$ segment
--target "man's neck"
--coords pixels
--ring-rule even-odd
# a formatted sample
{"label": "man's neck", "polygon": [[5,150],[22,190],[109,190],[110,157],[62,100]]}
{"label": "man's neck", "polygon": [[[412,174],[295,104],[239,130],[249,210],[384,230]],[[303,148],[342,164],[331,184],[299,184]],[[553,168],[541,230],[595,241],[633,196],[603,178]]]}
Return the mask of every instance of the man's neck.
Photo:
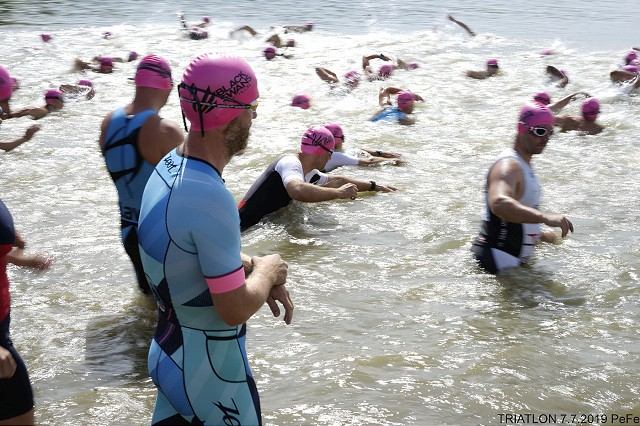
{"label": "man's neck", "polygon": [[224,168],[228,163],[230,159],[227,154],[227,150],[225,146],[224,137],[221,131],[215,129],[204,133],[204,138],[200,131],[190,131],[185,142],[180,148],[182,155],[197,158],[207,162],[212,165],[222,174]]}
{"label": "man's neck", "polygon": [[305,154],[298,152],[297,156],[301,163],[303,168],[303,173],[306,177],[306,174],[315,169],[319,169],[321,168],[317,161],[317,157],[313,155]]}
{"label": "man's neck", "polygon": [[522,148],[521,144],[519,144],[517,140],[516,142],[513,147],[513,148],[524,161],[528,164],[530,164],[531,159],[532,155]]}

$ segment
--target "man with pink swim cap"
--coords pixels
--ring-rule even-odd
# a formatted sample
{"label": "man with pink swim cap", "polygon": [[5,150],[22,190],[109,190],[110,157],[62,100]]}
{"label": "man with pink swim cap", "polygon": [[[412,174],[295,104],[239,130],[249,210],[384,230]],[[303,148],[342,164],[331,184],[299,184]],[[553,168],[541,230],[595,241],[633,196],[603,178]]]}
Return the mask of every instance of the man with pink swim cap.
{"label": "man with pink swim cap", "polygon": [[183,134],[178,124],[159,116],[160,109],[165,106],[173,87],[170,64],[164,58],[154,55],[147,55],[139,62],[135,75],[135,94],[132,102],[108,114],[102,121],[99,144],[108,171],[117,189],[119,201],[121,237],[125,250],[133,264],[138,286],[143,293],[148,293],[149,289],[139,255],[137,229],[141,198],[145,185],[155,166],[165,154],[182,142]]}
{"label": "man with pink swim cap", "polygon": [[238,205],[240,216],[240,226],[243,231],[259,223],[262,218],[287,206],[294,200],[311,203],[338,199],[355,199],[359,191],[380,191],[385,192],[396,191],[393,187],[380,185],[373,181],[358,180],[342,176],[327,175],[321,172],[333,153],[335,146],[335,140],[331,132],[323,126],[312,126],[301,136],[300,151],[296,154],[285,155],[272,162],[253,184]]}
{"label": "man with pink swim cap", "polygon": [[379,165],[385,163],[399,165],[403,163],[399,158],[400,154],[392,152],[360,148],[355,156],[343,152],[343,144],[345,139],[345,135],[341,125],[337,123],[332,122],[323,124],[332,134],[335,141],[335,148],[329,160],[321,171],[326,173],[342,166],[366,166]]}
{"label": "man with pink swim cap", "polygon": [[16,118],[26,116],[30,116],[32,119],[37,120],[43,118],[52,112],[58,111],[62,109],[64,105],[64,94],[59,90],[55,89],[51,89],[46,91],[44,95],[45,105],[41,107],[32,107],[24,108],[9,115],[9,118]]}
{"label": "man with pink swim cap", "polygon": [[485,206],[480,233],[473,242],[472,253],[481,266],[487,271],[493,274],[528,263],[533,255],[535,246],[539,241],[552,242],[558,240],[554,231],[541,231],[540,224],[560,228],[562,237],[573,231],[573,224],[564,215],[544,213],[539,210],[541,198],[541,187],[531,165],[532,156],[542,153],[553,133],[554,117],[552,113],[546,106],[539,104],[526,104],[520,109],[517,127],[517,133],[513,147],[504,151],[491,166],[487,175],[485,191]]}
{"label": "man with pink swim cap", "polygon": [[555,125],[559,127],[561,132],[574,131],[578,131],[584,134],[591,135],[597,134],[603,131],[605,127],[595,122],[600,112],[600,102],[595,98],[591,97],[582,102],[581,109],[581,116],[566,116],[556,117]]}
{"label": "man with pink swim cap", "polygon": [[499,69],[498,60],[493,58],[486,61],[486,71],[478,71],[470,70],[466,71],[466,76],[471,78],[478,79],[484,79],[498,75]]}
{"label": "man with pink swim cap", "polygon": [[[415,118],[408,115],[413,112],[415,101],[425,101],[420,95],[395,87],[389,87],[385,88],[380,88],[378,100],[380,106],[384,108],[375,113],[369,120],[373,122],[382,121],[395,121],[403,125],[411,125],[415,123]],[[393,106],[391,99],[391,95],[397,95],[396,100],[397,106]]]}
{"label": "man with pink swim cap", "polygon": [[225,186],[222,173],[231,159],[246,149],[259,94],[256,75],[244,59],[203,54],[194,59],[187,67],[178,88],[182,113],[191,126],[186,140],[159,162],[144,191],[139,222],[140,249],[145,271],[158,306],[158,323],[148,355],[149,373],[158,390],[152,424],[262,425],[258,391],[248,363],[245,346],[247,322],[266,302],[276,317],[280,315],[279,301],[284,307],[284,322],[290,324],[293,314],[293,305],[286,287],[287,265],[277,254],[250,258],[241,253],[240,220],[233,196]]}

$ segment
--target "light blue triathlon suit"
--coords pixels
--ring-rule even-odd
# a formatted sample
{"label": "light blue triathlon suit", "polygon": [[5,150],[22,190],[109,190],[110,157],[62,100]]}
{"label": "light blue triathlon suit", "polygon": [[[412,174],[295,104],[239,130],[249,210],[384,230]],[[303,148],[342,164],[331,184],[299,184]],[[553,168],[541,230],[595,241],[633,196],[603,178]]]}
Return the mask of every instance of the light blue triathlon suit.
{"label": "light blue triathlon suit", "polygon": [[381,111],[374,116],[370,121],[375,122],[383,120],[388,121],[399,121],[404,120],[408,118],[407,114],[399,110],[397,106],[390,106]]}
{"label": "light blue triathlon suit", "polygon": [[158,325],[149,351],[148,362],[149,374],[159,389],[152,424],[179,424],[185,420],[193,424],[230,425],[261,425],[261,417],[258,393],[248,362],[245,349],[246,324],[231,327],[222,320],[213,304],[211,294],[228,292],[243,286],[245,278],[241,257],[240,221],[234,198],[226,188],[219,172],[213,165],[200,159],[180,156],[175,148],[159,162],[148,182],[143,195],[138,229],[142,264],[159,309]]}
{"label": "light blue triathlon suit", "polygon": [[138,143],[138,136],[141,128],[148,119],[158,113],[154,109],[148,109],[133,115],[127,115],[122,107],[113,112],[105,133],[104,143],[102,151],[108,171],[116,187],[118,195],[121,220],[121,238],[125,249],[133,264],[140,289],[145,293],[149,292],[148,286],[138,252],[138,239],[136,230],[143,191],[149,177],[153,172],[154,166],[145,160],[139,152]]}

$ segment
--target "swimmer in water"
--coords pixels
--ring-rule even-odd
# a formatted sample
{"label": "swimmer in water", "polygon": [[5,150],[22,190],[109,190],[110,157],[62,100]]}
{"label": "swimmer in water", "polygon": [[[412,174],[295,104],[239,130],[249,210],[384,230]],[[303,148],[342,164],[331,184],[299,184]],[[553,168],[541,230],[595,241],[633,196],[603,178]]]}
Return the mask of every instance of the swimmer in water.
{"label": "swimmer in water", "polygon": [[[32,125],[27,129],[22,137],[15,140],[11,142],[0,142],[0,150],[3,150],[7,152],[11,151],[26,142],[32,139],[35,134],[40,130],[40,125]],[[3,122],[0,118],[0,124]]]}
{"label": "swimmer in water", "polygon": [[291,106],[297,107],[305,110],[310,108],[311,106],[311,98],[309,95],[303,94],[298,94],[300,95],[295,95],[292,99]]}
{"label": "swimmer in water", "polygon": [[30,116],[32,119],[37,120],[43,118],[52,112],[58,111],[62,109],[64,105],[64,97],[62,91],[55,89],[46,90],[44,97],[45,105],[41,107],[30,107],[19,110],[9,115],[10,118],[17,118],[25,116]]}
{"label": "swimmer in water", "polygon": [[541,189],[531,165],[532,156],[542,153],[553,133],[554,117],[552,113],[546,106],[539,104],[527,104],[520,109],[516,136],[513,147],[504,151],[490,168],[487,174],[485,190],[485,205],[481,229],[472,246],[472,252],[475,258],[486,271],[493,274],[528,263],[534,253],[534,247],[539,241],[556,242],[559,236],[552,231],[543,231],[539,228],[541,223],[551,227],[559,227],[563,238],[575,228],[565,215],[544,213],[539,210]]}
{"label": "swimmer in water", "polygon": [[[351,70],[344,74],[344,79],[342,87],[347,93],[357,88],[361,79],[361,74],[355,70]],[[316,67],[315,70],[317,75],[324,81],[330,84],[330,86],[332,89],[337,87],[340,81],[336,74],[329,69],[320,67]]]}
{"label": "swimmer in water", "polygon": [[[370,118],[371,122],[384,121],[396,121],[403,125],[410,125],[415,124],[416,120],[410,115],[413,111],[415,101],[425,101],[422,97],[409,91],[394,87],[381,88],[379,92],[379,105],[384,107]],[[396,100],[396,106],[392,106],[391,95],[397,95]]]}
{"label": "swimmer in water", "polygon": [[398,153],[360,148],[361,153],[356,156],[347,154],[343,152],[343,144],[345,140],[345,135],[341,126],[337,123],[327,123],[323,126],[330,131],[334,137],[335,141],[335,146],[334,151],[325,166],[322,172],[329,172],[341,166],[369,166],[385,164],[392,164],[399,165],[405,163],[399,159],[400,155]]}
{"label": "swimmer in water", "polygon": [[555,117],[555,125],[559,127],[561,132],[578,131],[590,135],[594,135],[603,131],[605,127],[595,122],[600,112],[600,104],[598,100],[592,97],[585,100],[581,106],[581,117],[571,116]]}
{"label": "swimmer in water", "polygon": [[179,13],[178,16],[181,26],[183,30],[189,30],[193,28],[205,28],[209,26],[210,22],[210,17],[208,16],[203,16],[201,21],[197,23],[194,23],[188,24],[183,13]]}
{"label": "swimmer in water", "polygon": [[380,80],[384,80],[390,78],[395,68],[393,64],[384,64],[379,68],[377,72],[374,72],[370,64],[371,60],[375,59],[379,59],[387,62],[392,60],[389,57],[381,53],[377,54],[367,55],[362,57],[362,68],[365,75],[369,81]]}
{"label": "swimmer in water", "polygon": [[102,122],[99,143],[108,171],[116,187],[119,199],[121,239],[126,252],[130,258],[135,270],[138,286],[143,293],[149,293],[149,288],[140,257],[138,246],[138,234],[137,230],[141,199],[147,181],[157,163],[170,151],[182,142],[184,135],[178,124],[159,116],[159,112],[166,104],[173,87],[171,68],[167,60],[155,55],[147,55],[138,64],[134,79],[136,90],[133,101],[124,107],[117,109],[106,116]]}
{"label": "swimmer in water", "polygon": [[64,94],[65,99],[83,97],[88,100],[92,99],[95,95],[95,90],[92,81],[87,79],[81,79],[75,84],[64,84],[59,86],[59,90]]}
{"label": "swimmer in water", "polygon": [[465,30],[469,36],[474,37],[476,36],[476,33],[471,30],[466,24],[460,21],[455,19],[452,15],[448,15],[447,17],[449,21],[450,21],[456,24]]}
{"label": "swimmer in water", "polygon": [[24,253],[25,243],[19,234],[15,231],[13,219],[5,204],[0,199],[0,380],[2,392],[0,398],[0,424],[7,425],[25,425],[34,424],[34,402],[32,389],[27,369],[24,362],[13,344],[10,333],[11,314],[10,291],[10,285],[7,273],[7,263],[40,271],[48,269],[52,262],[50,258],[39,254],[33,255]]}
{"label": "swimmer in water", "polygon": [[472,70],[466,71],[466,76],[471,78],[478,79],[484,79],[498,75],[499,70],[500,70],[497,59],[489,59],[486,63],[486,71],[474,71]]}
{"label": "swimmer in water", "polygon": [[240,227],[243,231],[259,223],[262,218],[288,205],[294,200],[310,203],[339,199],[355,200],[358,192],[375,191],[387,192],[396,191],[394,187],[381,185],[373,181],[358,180],[343,176],[328,175],[320,172],[332,156],[335,145],[335,140],[331,132],[323,126],[312,126],[304,133],[301,140],[300,151],[296,154],[285,155],[272,162],[253,184],[238,205],[240,217]]}
{"label": "swimmer in water", "polygon": [[[295,39],[288,39],[285,41],[277,34],[273,34],[266,39],[265,42],[268,43],[277,48],[284,48],[295,47]],[[245,32],[249,34],[250,36],[254,37],[259,34],[255,29],[250,26],[246,25],[233,30],[229,33],[230,37],[234,38],[238,35]]]}
{"label": "swimmer in water", "polygon": [[283,26],[284,31],[285,33],[289,33],[293,32],[296,33],[300,33],[309,32],[313,30],[314,24],[310,22],[309,22],[304,25],[289,25]]}
{"label": "swimmer in water", "polygon": [[293,57],[293,55],[284,54],[282,53],[278,53],[277,49],[272,46],[268,46],[263,49],[263,53],[264,57],[268,60],[272,60],[277,56],[284,57],[282,58],[289,59]]}
{"label": "swimmer in water", "polygon": [[99,65],[102,57],[110,58],[112,63],[123,63],[135,61],[137,58],[138,60],[139,54],[135,51],[131,51],[125,56],[127,57],[109,56],[102,56],[104,55],[94,57],[93,62]]}
{"label": "swimmer in water", "polygon": [[546,106],[555,114],[556,114],[571,102],[581,97],[586,98],[592,97],[586,92],[579,91],[566,96],[555,103],[551,103],[551,98],[547,92],[539,92],[534,95],[533,99],[534,103]]}
{"label": "swimmer in water", "polygon": [[98,63],[97,65],[90,62],[86,62],[81,60],[77,58],[74,63],[74,69],[78,71],[90,70],[94,72],[105,74],[109,74],[113,72],[113,58],[105,56],[100,57],[96,57]]}

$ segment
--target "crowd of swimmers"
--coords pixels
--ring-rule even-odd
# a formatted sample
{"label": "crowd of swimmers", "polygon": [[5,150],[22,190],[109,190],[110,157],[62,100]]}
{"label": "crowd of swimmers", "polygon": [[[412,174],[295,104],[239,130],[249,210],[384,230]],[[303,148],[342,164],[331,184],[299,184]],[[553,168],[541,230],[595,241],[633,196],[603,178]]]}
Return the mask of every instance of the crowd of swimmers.
{"label": "crowd of swimmers", "polygon": [[[353,200],[362,192],[392,193],[398,189],[386,183],[331,174],[338,166],[403,165],[400,153],[373,149],[361,149],[357,155],[343,153],[346,131],[340,123],[329,122],[309,127],[301,136],[298,152],[279,156],[269,164],[237,204],[221,177],[228,162],[247,148],[252,121],[258,117],[259,83],[251,65],[241,58],[203,54],[193,59],[177,82],[167,59],[152,53],[141,58],[134,51],[122,58],[99,56],[86,63],[78,58],[75,69],[111,74],[115,62],[138,61],[134,78],[135,94],[132,101],[106,115],[100,127],[99,147],[119,197],[121,240],[132,263],[140,291],[153,296],[158,306],[158,325],[149,350],[149,374],[158,390],[152,424],[261,424],[259,396],[245,351],[246,323],[266,302],[276,318],[282,314],[287,325],[292,322],[294,306],[287,288],[287,263],[277,254],[250,257],[241,251],[241,233],[256,225],[294,200],[311,203],[338,199]],[[499,155],[487,173],[484,212],[480,233],[472,244],[472,253],[484,269],[494,274],[529,262],[537,242],[557,242],[574,229],[566,215],[539,211],[540,185],[530,164],[534,155],[541,154],[555,129],[596,134],[604,129],[595,121],[600,111],[600,101],[584,92],[575,92],[553,103],[547,92],[538,92],[520,109],[513,146]],[[44,255],[24,253],[26,244],[16,230],[9,210],[0,200],[0,379],[3,387],[0,414],[2,424],[33,423],[33,398],[27,370],[10,339],[9,285],[6,264],[45,270],[52,262]],[[20,84],[0,65],[0,113],[3,120],[27,116],[37,121],[62,108],[66,97],[92,98],[96,92],[92,82],[86,78],[45,91],[43,105],[13,110],[9,102]],[[364,55],[361,70],[350,70],[341,79],[327,68],[316,68],[316,74],[333,88],[349,92],[365,81],[387,80],[396,70],[410,71],[420,66],[382,53]],[[377,92],[380,109],[369,120],[389,120],[405,125],[415,124],[414,104],[425,100],[413,91],[397,87],[383,87]],[[625,57],[625,64],[611,74],[612,81],[638,85],[640,64],[634,48]],[[159,115],[176,85],[186,129]],[[181,27],[193,40],[204,38],[210,17],[192,25],[180,14]],[[481,79],[500,76],[498,59],[488,59],[485,71],[467,71],[468,78]],[[267,37],[274,45],[264,49],[265,60],[274,60],[278,48],[296,45],[293,39],[283,42],[278,34]],[[10,151],[32,138],[41,127],[32,125],[19,140],[0,143],[0,148]],[[558,115],[567,104],[583,97],[580,117]],[[311,103],[311,96],[300,94],[292,99],[292,106],[307,109]],[[564,86],[568,83],[567,73],[554,68],[546,70]],[[313,30],[313,24],[283,27],[286,34]],[[258,36],[253,28],[245,26],[233,31]],[[450,20],[475,35],[465,24],[450,16]],[[560,233],[541,229],[541,224],[560,229]],[[383,63],[376,71],[371,64],[377,59]],[[41,38],[50,43],[51,36]]]}

